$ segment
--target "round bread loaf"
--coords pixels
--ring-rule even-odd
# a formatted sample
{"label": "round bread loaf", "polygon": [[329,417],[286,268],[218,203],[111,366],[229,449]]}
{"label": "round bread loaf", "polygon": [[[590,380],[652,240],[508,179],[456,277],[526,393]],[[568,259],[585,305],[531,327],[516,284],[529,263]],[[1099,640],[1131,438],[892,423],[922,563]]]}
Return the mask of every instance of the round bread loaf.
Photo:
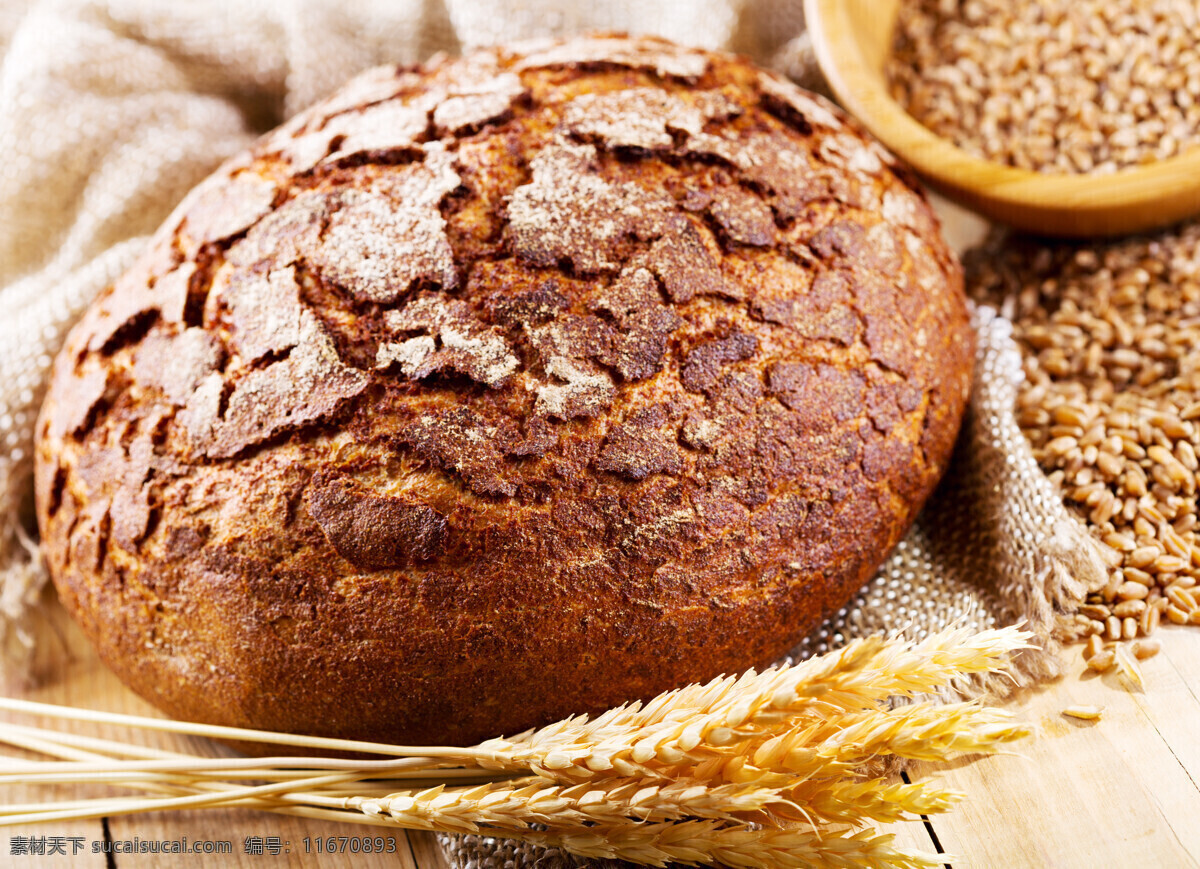
{"label": "round bread loaf", "polygon": [[650,40],[610,37],[534,43],[364,74],[218,170],[182,202],[135,267],[94,302],[60,354],[37,433],[37,508],[46,560],[62,597],[105,661],[133,690],[172,715],[198,721],[407,743],[467,743],[771,661],[849,599],[905,532],[946,466],[967,397],[972,348],[959,267],[913,179],[831,105],[740,59]]}

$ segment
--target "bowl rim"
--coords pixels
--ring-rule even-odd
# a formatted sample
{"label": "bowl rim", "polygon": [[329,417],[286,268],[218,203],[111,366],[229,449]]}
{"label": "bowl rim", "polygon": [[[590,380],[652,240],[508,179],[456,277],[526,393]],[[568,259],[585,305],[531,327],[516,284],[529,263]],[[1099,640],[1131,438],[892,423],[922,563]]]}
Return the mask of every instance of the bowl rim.
{"label": "bowl rim", "polygon": [[[830,29],[830,16],[839,15],[848,23],[843,0],[804,0],[806,22],[819,66],[838,100],[867,130],[918,172],[923,178],[953,197],[979,207],[989,199],[1008,210],[1045,207],[1061,213],[1065,208],[1081,214],[1108,212],[1123,206],[1142,205],[1158,200],[1176,200],[1174,204],[1163,201],[1163,215],[1157,226],[1200,212],[1200,145],[1194,145],[1184,153],[1110,173],[1045,173],[1009,166],[971,154],[925,127],[890,96],[883,77],[867,67],[848,27]],[[1178,207],[1181,189],[1196,191],[1185,207]]]}

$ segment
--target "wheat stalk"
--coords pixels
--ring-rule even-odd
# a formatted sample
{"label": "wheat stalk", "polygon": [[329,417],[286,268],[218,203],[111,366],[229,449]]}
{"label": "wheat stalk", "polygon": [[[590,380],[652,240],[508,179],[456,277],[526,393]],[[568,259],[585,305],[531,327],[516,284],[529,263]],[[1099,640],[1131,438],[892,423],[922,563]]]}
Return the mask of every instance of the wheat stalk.
{"label": "wheat stalk", "polygon": [[508,739],[493,739],[472,748],[387,745],[122,716],[0,698],[0,708],[70,719],[319,750],[354,751],[386,756],[378,761],[282,756],[271,758],[208,758],[15,724],[0,733],[0,743],[60,759],[44,763],[12,759],[0,766],[0,784],[103,782],[149,795],[11,805],[0,808],[0,825],[139,812],[232,806],[366,825],[512,836],[594,857],[620,857],[653,864],[718,862],[735,867],[932,865],[936,855],[902,854],[889,840],[856,827],[947,810],[958,795],[929,784],[893,783],[865,773],[871,760],[885,755],[940,761],[966,753],[993,752],[1029,733],[1006,712],[972,704],[887,706],[889,699],[934,691],[969,673],[1003,670],[1007,653],[1024,646],[1028,635],[1007,629],[976,634],[951,629],[914,645],[894,638],[868,638],[802,664],[727,677],[665,693],[647,703],[622,706],[595,718],[577,717]]}
{"label": "wheat stalk", "polygon": [[776,811],[802,812],[781,790],[747,785],[708,785],[686,779],[665,784],[648,784],[642,780],[615,779],[566,787],[535,776],[510,782],[485,784],[466,789],[431,788],[423,791],[392,794],[380,800],[347,800],[346,808],[356,808],[370,815],[386,815],[406,826],[434,830],[455,827],[464,832],[476,832],[482,827],[523,830],[536,823],[569,826],[702,818],[742,823],[752,818],[774,826],[781,826]]}
{"label": "wheat stalk", "polygon": [[325,737],[320,737],[162,719],[62,706],[12,698],[0,697],[0,710],[72,720],[116,725],[183,735],[200,736],[218,740],[263,743],[334,752],[352,752],[424,759],[429,768],[436,768],[439,764],[451,766],[473,761],[485,752],[478,748],[431,746],[409,746]]}

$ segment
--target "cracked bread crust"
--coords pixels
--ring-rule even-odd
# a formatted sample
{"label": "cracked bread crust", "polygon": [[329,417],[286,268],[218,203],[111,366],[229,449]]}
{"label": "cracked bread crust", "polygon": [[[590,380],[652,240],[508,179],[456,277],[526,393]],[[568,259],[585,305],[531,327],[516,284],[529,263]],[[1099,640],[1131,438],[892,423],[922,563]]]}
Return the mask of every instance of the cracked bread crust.
{"label": "cracked bread crust", "polygon": [[902,536],[945,468],[965,404],[972,353],[960,269],[911,177],[830,105],[732,56],[679,48],[660,40],[607,37],[523,44],[414,68],[377,68],[283,126],[199,185],[164,225],[139,263],[94,303],[61,351],[38,430],[36,503],[46,559],[62,598],[111,668],[132,688],[170,714],[198,721],[404,743],[468,743],[772,660],[852,595]]}

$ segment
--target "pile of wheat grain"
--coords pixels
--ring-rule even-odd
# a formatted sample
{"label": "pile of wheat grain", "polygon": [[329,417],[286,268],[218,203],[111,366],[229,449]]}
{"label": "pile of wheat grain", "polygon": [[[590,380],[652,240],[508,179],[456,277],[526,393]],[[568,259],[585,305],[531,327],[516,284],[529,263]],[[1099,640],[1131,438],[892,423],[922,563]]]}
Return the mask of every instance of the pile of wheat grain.
{"label": "pile of wheat grain", "polygon": [[[1107,584],[1089,595],[1076,618],[1079,637],[1098,637],[1089,647],[1100,670],[1112,662],[1102,643],[1149,636],[1163,618],[1178,624],[1200,624],[1200,510],[1198,506],[1200,434],[1200,223],[1155,236],[1093,245],[1044,245],[997,236],[965,256],[970,291],[976,298],[997,305],[1014,323],[1016,339],[1023,352],[1025,379],[1018,396],[1018,419],[1042,467],[1062,489],[1065,500],[1100,542],[1110,567]],[[1136,651],[1152,655],[1158,644],[1146,642]]]}
{"label": "pile of wheat grain", "polygon": [[921,124],[980,157],[1017,167],[1052,173],[1105,173],[1174,155],[1200,139],[1200,6],[1192,0],[901,0],[893,54],[886,67],[893,95]]}

